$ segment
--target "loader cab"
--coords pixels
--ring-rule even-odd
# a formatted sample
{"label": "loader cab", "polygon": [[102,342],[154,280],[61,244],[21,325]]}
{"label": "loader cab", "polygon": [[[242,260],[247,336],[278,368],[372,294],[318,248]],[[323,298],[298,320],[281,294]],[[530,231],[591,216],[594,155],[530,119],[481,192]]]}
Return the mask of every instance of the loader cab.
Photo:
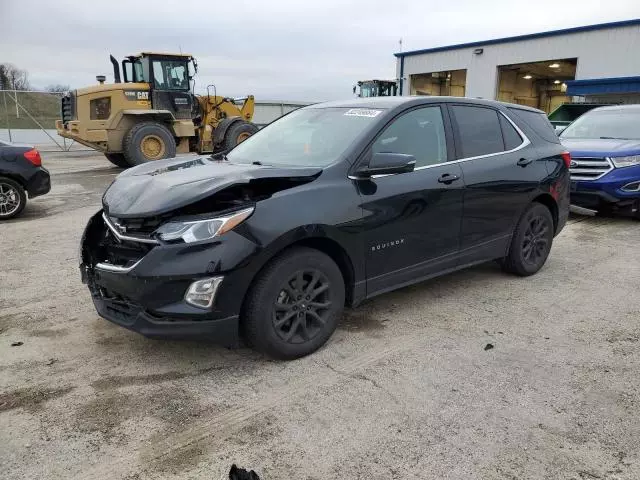
{"label": "loader cab", "polygon": [[197,69],[197,63],[191,55],[185,54],[168,54],[144,52],[137,56],[130,56],[122,61],[122,67],[125,83],[145,83],[149,85],[148,99],[151,103],[150,107],[155,110],[169,110],[176,119],[191,119],[194,99],[191,93],[191,81]]}
{"label": "loader cab", "polygon": [[366,80],[364,81],[360,81],[353,87],[353,91],[357,96],[362,98],[373,97],[397,96],[397,84],[395,81],[385,80]]}

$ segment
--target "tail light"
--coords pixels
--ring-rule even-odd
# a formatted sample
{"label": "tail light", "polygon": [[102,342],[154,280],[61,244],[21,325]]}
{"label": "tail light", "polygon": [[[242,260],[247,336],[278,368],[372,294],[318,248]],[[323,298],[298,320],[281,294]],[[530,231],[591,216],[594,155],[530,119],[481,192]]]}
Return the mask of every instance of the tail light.
{"label": "tail light", "polygon": [[565,164],[567,168],[569,168],[571,163],[571,156],[570,152],[566,152],[561,153],[561,155]]}
{"label": "tail light", "polygon": [[42,163],[40,154],[38,150],[37,149],[33,149],[24,153],[23,156],[31,163],[36,166],[41,166]]}

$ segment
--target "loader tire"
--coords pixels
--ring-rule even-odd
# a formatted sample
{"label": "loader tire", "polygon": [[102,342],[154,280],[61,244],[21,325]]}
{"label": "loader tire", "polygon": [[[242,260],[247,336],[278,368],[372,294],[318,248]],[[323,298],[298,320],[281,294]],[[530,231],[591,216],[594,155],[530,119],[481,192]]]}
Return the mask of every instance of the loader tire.
{"label": "loader tire", "polygon": [[125,158],[131,167],[152,161],[175,157],[176,153],[176,143],[172,134],[164,125],[154,122],[142,122],[133,126],[125,136],[123,141],[124,153]]}
{"label": "loader tire", "polygon": [[105,153],[105,156],[109,162],[110,162],[114,165],[121,168],[129,168],[130,166],[125,157],[124,154],[120,153]]}
{"label": "loader tire", "polygon": [[229,127],[225,134],[223,145],[225,151],[228,151],[257,132],[258,128],[255,124],[243,121],[237,121]]}

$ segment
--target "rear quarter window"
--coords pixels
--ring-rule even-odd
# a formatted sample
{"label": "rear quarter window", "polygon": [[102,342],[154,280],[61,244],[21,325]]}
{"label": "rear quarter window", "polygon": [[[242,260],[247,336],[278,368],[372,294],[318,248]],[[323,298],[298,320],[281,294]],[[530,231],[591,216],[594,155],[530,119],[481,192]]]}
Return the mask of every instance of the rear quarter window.
{"label": "rear quarter window", "polygon": [[523,122],[536,132],[540,137],[549,142],[559,144],[560,140],[556,134],[553,127],[545,114],[532,111],[518,109],[516,108],[509,108],[509,110],[515,117]]}

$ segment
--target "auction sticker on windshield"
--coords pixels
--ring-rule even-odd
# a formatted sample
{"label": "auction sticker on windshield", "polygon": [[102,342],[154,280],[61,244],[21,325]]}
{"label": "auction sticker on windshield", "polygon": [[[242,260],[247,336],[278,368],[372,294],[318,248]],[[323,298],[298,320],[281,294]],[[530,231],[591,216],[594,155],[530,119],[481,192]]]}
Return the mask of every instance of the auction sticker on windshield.
{"label": "auction sticker on windshield", "polygon": [[374,117],[378,116],[381,112],[381,110],[364,109],[354,108],[355,109],[350,109],[343,115],[349,116],[370,117]]}

